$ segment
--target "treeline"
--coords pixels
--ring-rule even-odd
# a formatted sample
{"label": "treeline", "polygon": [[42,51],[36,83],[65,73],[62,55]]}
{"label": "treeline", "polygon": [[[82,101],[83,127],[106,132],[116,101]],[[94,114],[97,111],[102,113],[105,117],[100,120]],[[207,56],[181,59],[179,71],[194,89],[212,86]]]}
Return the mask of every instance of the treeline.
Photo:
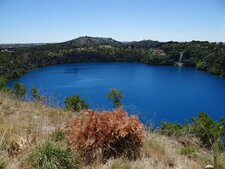
{"label": "treeline", "polygon": [[168,57],[172,58],[176,60],[179,60],[180,53],[178,53],[184,51],[182,63],[183,61],[185,65],[194,67],[198,69],[207,71],[211,73],[220,75],[224,76],[225,74],[225,45],[222,43],[214,43],[195,41],[191,41],[193,42],[179,43],[172,42],[160,44],[160,48],[168,55]]}
{"label": "treeline", "polygon": [[9,80],[20,76],[24,73],[33,68],[55,64],[89,62],[140,62],[148,64],[163,65],[172,65],[179,60],[180,52],[184,52],[182,61],[186,66],[190,66],[216,74],[221,75],[225,75],[225,45],[222,43],[217,44],[217,43],[202,42],[196,41],[180,43],[174,42],[161,43],[156,41],[145,41],[125,43],[121,43],[111,39],[101,38],[82,37],[77,39],[63,43],[49,44],[37,46],[8,48],[9,49],[0,51],[0,76],[3,76]]}

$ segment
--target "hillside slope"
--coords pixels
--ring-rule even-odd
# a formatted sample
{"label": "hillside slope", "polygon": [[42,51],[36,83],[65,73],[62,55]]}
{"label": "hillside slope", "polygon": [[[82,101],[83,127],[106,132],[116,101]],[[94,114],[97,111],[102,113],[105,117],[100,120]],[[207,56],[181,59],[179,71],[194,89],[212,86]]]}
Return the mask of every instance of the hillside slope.
{"label": "hillside slope", "polygon": [[121,46],[124,44],[111,38],[96,37],[82,36],[84,37],[80,37],[66,42],[61,43],[67,45],[108,45],[117,46]]}
{"label": "hillside slope", "polygon": [[[65,122],[79,115],[79,113],[70,112],[60,108],[52,108],[39,103],[21,101],[13,96],[0,92],[0,157],[6,164],[6,168],[9,169],[27,168],[24,162],[31,149],[38,144],[48,139],[54,132],[62,129],[63,131]],[[197,152],[194,154],[181,155],[183,148],[182,144],[174,138],[161,135],[155,132],[146,131],[146,137],[142,148],[140,157],[135,160],[130,160],[122,158],[112,159],[109,160],[104,163],[100,161],[96,161],[91,164],[80,163],[78,168],[115,169],[164,169],[168,168],[181,169],[198,169],[202,168],[209,163],[209,160],[212,160],[212,155],[208,151],[196,146]]]}

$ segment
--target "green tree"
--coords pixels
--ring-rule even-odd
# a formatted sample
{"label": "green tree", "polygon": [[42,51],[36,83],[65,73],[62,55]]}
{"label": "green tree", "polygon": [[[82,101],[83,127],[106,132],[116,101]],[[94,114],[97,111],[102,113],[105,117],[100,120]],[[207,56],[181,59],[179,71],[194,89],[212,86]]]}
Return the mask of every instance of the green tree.
{"label": "green tree", "polygon": [[15,90],[16,95],[21,98],[25,95],[26,95],[26,89],[22,83],[17,82],[15,83],[14,83],[13,87]]}
{"label": "green tree", "polygon": [[107,97],[112,100],[113,100],[114,107],[119,107],[123,105],[123,102],[122,104],[121,100],[124,96],[123,94],[122,96],[122,91],[115,88],[111,88],[110,90],[111,91],[107,93]]}
{"label": "green tree", "polygon": [[64,101],[65,103],[65,107],[70,110],[77,111],[79,111],[83,109],[87,109],[88,108],[88,104],[86,103],[84,99],[83,99],[78,95],[74,95],[66,97],[65,97]]}
{"label": "green tree", "polygon": [[6,84],[6,79],[4,77],[0,77],[0,89],[4,87]]}
{"label": "green tree", "polygon": [[37,87],[33,86],[32,85],[31,91],[31,95],[33,100],[36,101],[40,101],[41,96],[39,94],[39,89]]}
{"label": "green tree", "polygon": [[202,70],[206,70],[207,68],[207,63],[203,61],[200,62],[196,64],[196,68]]}

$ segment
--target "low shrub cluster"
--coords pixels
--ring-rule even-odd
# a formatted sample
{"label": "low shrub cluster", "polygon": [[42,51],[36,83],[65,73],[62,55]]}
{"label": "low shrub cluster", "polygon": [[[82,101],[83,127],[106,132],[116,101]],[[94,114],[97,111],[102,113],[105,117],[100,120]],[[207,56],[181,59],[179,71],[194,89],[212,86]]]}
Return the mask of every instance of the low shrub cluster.
{"label": "low shrub cluster", "polygon": [[79,150],[82,154],[90,159],[94,157],[95,153],[100,150],[104,160],[111,157],[115,157],[124,156],[130,158],[135,158],[139,153],[140,148],[143,142],[144,132],[144,128],[143,124],[139,121],[137,116],[131,116],[129,117],[127,112],[119,108],[112,111],[106,111],[100,112],[92,110],[83,110],[84,117],[80,118],[76,118],[66,123],[66,135],[69,141],[71,149],[75,149]]}
{"label": "low shrub cluster", "polygon": [[220,121],[215,121],[207,114],[203,112],[202,112],[198,114],[197,118],[192,117],[191,122],[187,121],[187,119],[185,124],[163,122],[160,127],[161,134],[165,134],[171,136],[195,136],[199,138],[203,144],[205,146],[209,148],[214,144],[214,143],[219,141],[222,147],[224,147],[223,146],[225,142],[225,117],[222,117]]}
{"label": "low shrub cluster", "polygon": [[31,151],[27,160],[29,165],[33,167],[31,168],[38,169],[71,169],[76,167],[76,162],[74,157],[71,151],[69,151],[66,143],[62,142],[56,142],[51,140],[47,140],[47,141],[35,146]]}
{"label": "low shrub cluster", "polygon": [[190,155],[188,156],[192,155],[190,156],[195,156],[197,151],[198,150],[194,147],[190,145],[183,145],[183,147],[181,149],[181,154],[184,155]]}
{"label": "low shrub cluster", "polygon": [[64,100],[66,109],[73,111],[79,111],[83,109],[87,109],[88,108],[88,104],[86,103],[84,99],[83,99],[78,95],[73,95],[71,96],[65,97],[65,99]]}

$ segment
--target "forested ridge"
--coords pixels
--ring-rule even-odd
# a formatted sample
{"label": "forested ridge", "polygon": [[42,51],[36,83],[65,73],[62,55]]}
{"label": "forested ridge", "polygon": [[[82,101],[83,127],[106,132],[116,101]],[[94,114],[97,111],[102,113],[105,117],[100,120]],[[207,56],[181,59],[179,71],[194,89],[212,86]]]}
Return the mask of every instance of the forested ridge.
{"label": "forested ridge", "polygon": [[28,45],[23,46],[13,45],[9,46],[5,45],[0,46],[0,75],[8,79],[12,79],[20,76],[24,73],[31,69],[38,67],[56,64],[90,62],[140,62],[148,64],[161,65],[174,65],[175,62],[179,61],[180,52],[184,52],[182,60],[185,66],[190,66],[216,74],[225,76],[225,45],[222,43],[211,43],[206,41],[176,42],[162,42],[147,40],[136,42],[131,42],[125,43],[119,42],[110,38],[81,37],[67,42],[50,44]]}

